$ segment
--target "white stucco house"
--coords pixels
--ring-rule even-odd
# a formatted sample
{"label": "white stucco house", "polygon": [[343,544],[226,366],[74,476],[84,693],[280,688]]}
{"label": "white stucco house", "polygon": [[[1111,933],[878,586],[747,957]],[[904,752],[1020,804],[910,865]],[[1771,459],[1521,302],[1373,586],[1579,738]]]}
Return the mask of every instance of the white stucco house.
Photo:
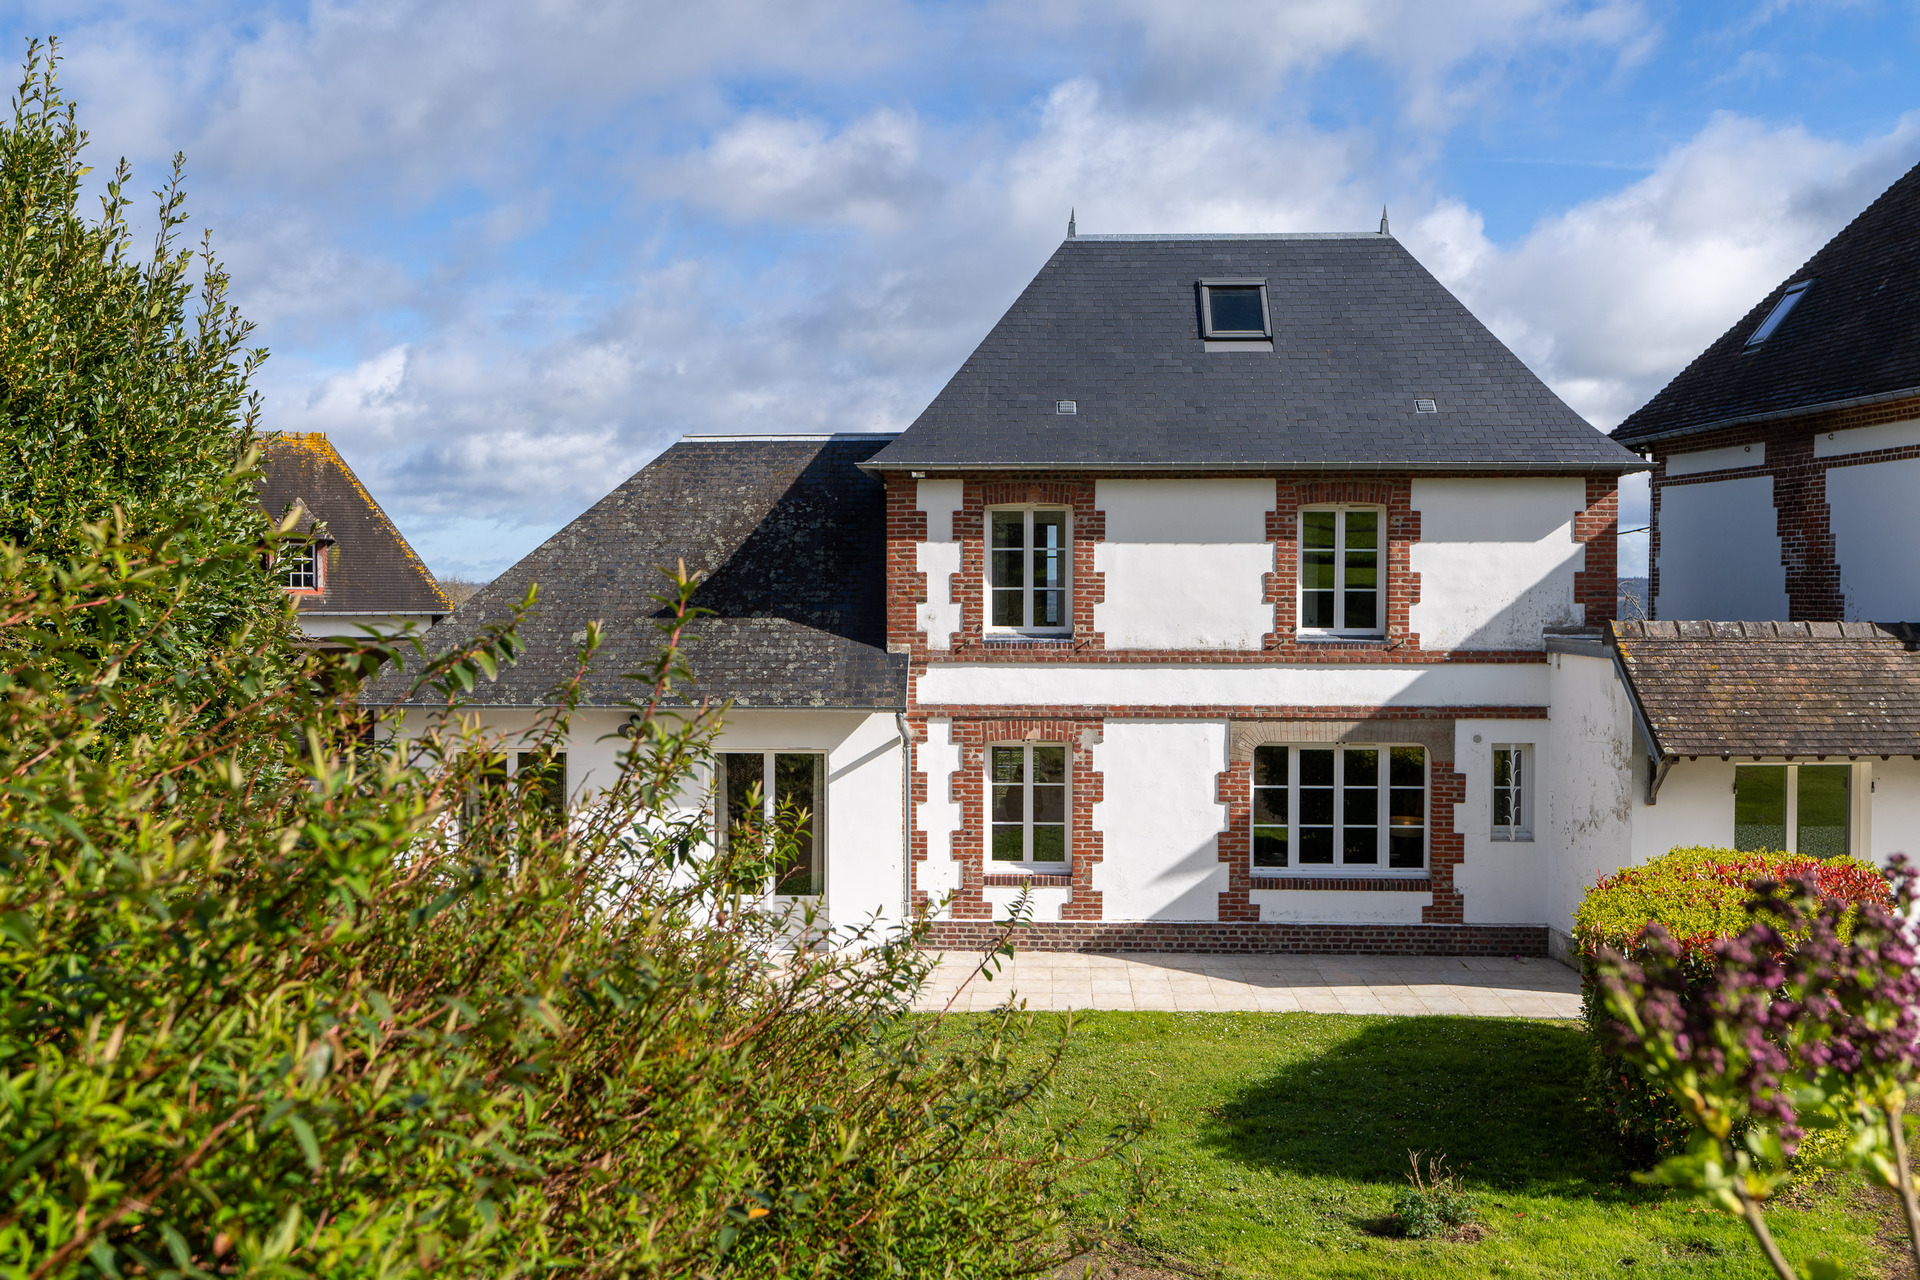
{"label": "white stucco house", "polygon": [[652,656],[655,566],[681,560],[702,574],[694,695],[733,701],[702,805],[718,824],[752,782],[816,812],[813,858],[774,889],[814,900],[832,922],[930,915],[935,946],[979,943],[1014,896],[1030,889],[1037,909],[1022,945],[1045,948],[1543,954],[1563,946],[1573,908],[1596,875],[1687,842],[1882,855],[1901,845],[1920,800],[1920,697],[1918,660],[1906,630],[1854,622],[1613,623],[1618,478],[1651,465],[1570,410],[1387,233],[1319,235],[1070,237],[904,433],[685,437],[458,610],[442,634],[468,634],[542,584],[525,659],[477,694],[489,730],[519,734],[552,696],[588,620],[604,622],[610,642],[567,746],[568,787],[582,801],[610,776],[629,671]]}

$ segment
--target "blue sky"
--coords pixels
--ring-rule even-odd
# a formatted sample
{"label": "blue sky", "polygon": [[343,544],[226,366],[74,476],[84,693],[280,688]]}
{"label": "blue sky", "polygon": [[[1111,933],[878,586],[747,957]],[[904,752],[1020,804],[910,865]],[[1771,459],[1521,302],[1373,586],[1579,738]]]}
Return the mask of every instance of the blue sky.
{"label": "blue sky", "polygon": [[[191,206],[232,269],[235,295],[273,355],[259,376],[272,428],[328,431],[437,572],[489,577],[687,431],[881,430],[909,423],[1057,243],[1071,207],[1086,233],[1370,229],[1387,203],[1398,236],[1573,406],[1602,428],[1618,422],[1920,157],[1920,2],[1663,4],[1652,0],[1302,0],[1296,3],[1040,0],[918,5],[892,0],[709,0],[701,5],[512,0],[121,4],[14,0],[0,24],[17,51],[29,35],[57,35],[100,171],[124,154],[151,187],[176,149],[187,154]],[[1629,494],[1629,523],[1643,523],[1644,488]],[[1644,538],[1632,538],[1625,568],[1643,563]]]}

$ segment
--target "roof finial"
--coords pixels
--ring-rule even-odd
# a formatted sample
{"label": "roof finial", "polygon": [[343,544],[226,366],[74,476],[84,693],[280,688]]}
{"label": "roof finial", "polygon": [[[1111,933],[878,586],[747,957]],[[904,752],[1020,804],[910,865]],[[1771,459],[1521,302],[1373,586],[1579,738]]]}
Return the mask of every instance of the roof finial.
{"label": "roof finial", "polygon": [[1389,224],[1386,205],[1383,204],[1381,220],[1379,226],[1379,234],[1384,235],[1390,235]]}
{"label": "roof finial", "polygon": [[1067,233],[1068,238],[1077,238],[1077,228],[1076,223],[1077,209],[1070,209],[1070,215]]}

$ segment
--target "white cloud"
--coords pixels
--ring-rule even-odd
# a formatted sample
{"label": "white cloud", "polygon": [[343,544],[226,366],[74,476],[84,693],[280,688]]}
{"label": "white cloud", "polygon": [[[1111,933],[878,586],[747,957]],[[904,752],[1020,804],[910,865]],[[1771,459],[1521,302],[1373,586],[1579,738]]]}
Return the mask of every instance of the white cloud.
{"label": "white cloud", "polygon": [[880,232],[896,231],[941,193],[943,180],[919,164],[920,127],[912,115],[882,108],[833,133],[819,120],[781,118],[759,113],[748,115],[719,134],[698,156],[669,169],[661,190],[715,209],[732,218],[849,224]]}

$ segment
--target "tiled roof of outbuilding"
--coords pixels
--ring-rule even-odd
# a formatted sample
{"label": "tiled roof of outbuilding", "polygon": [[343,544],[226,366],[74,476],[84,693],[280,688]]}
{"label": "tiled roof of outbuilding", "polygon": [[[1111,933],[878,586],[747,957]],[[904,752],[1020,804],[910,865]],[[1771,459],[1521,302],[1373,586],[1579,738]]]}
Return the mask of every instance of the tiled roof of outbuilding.
{"label": "tiled roof of outbuilding", "polygon": [[1905,624],[1818,622],[1629,622],[1611,623],[1611,638],[1633,695],[1664,756],[1856,756],[1920,754],[1920,628]]}
{"label": "tiled roof of outbuilding", "polygon": [[[740,706],[763,708],[900,708],[905,706],[907,658],[885,652],[885,503],[883,486],[857,466],[893,437],[882,435],[684,438],[474,596],[429,635],[435,641],[467,638],[510,614],[532,582],[541,588],[536,611],[519,633],[527,648],[520,661],[474,691],[473,701],[485,705],[541,706],[576,667],[579,643],[590,620],[603,623],[604,640],[585,691],[590,704],[617,705],[641,692],[624,674],[643,670],[655,659],[662,636],[655,625],[665,581],[659,570],[681,562],[704,577],[693,603],[715,613],[690,625],[687,655],[697,682],[683,691],[688,701],[732,699]],[[389,671],[362,691],[362,702],[387,703],[403,697],[406,680]]]}
{"label": "tiled roof of outbuilding", "polygon": [[297,505],[310,517],[296,531],[305,533],[315,521],[323,523],[331,543],[321,593],[297,595],[297,608],[300,613],[395,614],[446,615],[453,608],[424,564],[323,433],[285,433],[269,436],[262,448],[260,502],[276,522]]}
{"label": "tiled roof of outbuilding", "polygon": [[[1916,165],[1799,269],[1793,272],[1654,397],[1614,430],[1614,438],[1628,444],[1687,435],[1740,422],[1787,416],[1820,408],[1895,399],[1920,393],[1920,167]],[[1746,343],[1791,284],[1811,279],[1814,283],[1766,341],[1748,349]]]}
{"label": "tiled roof of outbuilding", "polygon": [[[870,466],[889,469],[1086,468],[1141,471],[1202,469],[1627,471],[1644,465],[1572,411],[1390,235],[1334,234],[1249,236],[1085,236],[1066,240],[931,404]],[[1226,277],[1268,281],[1273,350],[1208,351],[1199,323],[1199,281]],[[1056,413],[1060,400],[1076,401],[1077,414]],[[1416,412],[1416,400],[1433,400],[1437,412]]]}

